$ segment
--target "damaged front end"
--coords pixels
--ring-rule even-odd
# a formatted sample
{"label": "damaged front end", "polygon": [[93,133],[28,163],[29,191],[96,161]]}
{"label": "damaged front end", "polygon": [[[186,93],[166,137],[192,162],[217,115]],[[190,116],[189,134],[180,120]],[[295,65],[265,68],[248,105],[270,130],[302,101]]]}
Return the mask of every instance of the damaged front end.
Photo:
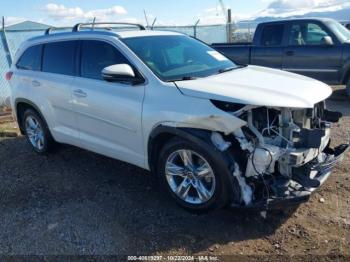
{"label": "damaged front end", "polygon": [[231,137],[225,135],[225,139],[238,144],[239,149],[232,147],[228,150],[233,151],[235,162],[233,175],[236,179],[241,189],[241,203],[233,203],[233,206],[240,206],[267,209],[280,208],[307,201],[312,192],[321,186],[330,175],[335,164],[341,160],[344,154],[350,146],[346,143],[335,148],[330,148],[330,130],[332,123],[338,122],[341,117],[341,113],[328,111],[324,102],[320,102],[310,109],[278,108],[247,106],[239,106],[227,103],[214,101],[213,103],[218,107],[245,121],[246,125],[234,131]]}

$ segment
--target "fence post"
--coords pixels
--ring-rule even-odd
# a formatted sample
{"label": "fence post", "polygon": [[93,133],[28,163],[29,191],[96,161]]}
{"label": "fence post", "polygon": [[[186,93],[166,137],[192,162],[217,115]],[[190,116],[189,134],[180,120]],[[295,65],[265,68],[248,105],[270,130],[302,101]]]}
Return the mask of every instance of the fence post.
{"label": "fence post", "polygon": [[228,9],[227,12],[228,12],[227,19],[227,39],[228,43],[232,43],[232,14],[231,9]]}
{"label": "fence post", "polygon": [[194,26],[194,38],[197,38],[197,27],[200,21],[200,19],[198,19]]}
{"label": "fence post", "polygon": [[7,61],[10,68],[12,64],[12,58],[11,51],[10,51],[6,35],[5,28],[5,19],[6,18],[2,17],[2,32],[1,39],[5,50]]}

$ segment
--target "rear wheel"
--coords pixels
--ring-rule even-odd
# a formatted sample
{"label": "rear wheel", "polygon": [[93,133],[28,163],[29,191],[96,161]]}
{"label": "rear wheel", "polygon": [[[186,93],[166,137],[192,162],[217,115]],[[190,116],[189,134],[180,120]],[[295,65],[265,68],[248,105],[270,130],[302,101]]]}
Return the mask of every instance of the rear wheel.
{"label": "rear wheel", "polygon": [[44,120],[40,116],[37,112],[31,109],[27,109],[23,115],[23,121],[22,126],[24,129],[26,137],[29,143],[36,152],[40,154],[45,154],[53,147],[54,143],[53,139],[47,126]]}
{"label": "rear wheel", "polygon": [[160,158],[158,162],[158,173],[163,185],[177,203],[181,206],[190,211],[197,212],[201,212],[225,206],[229,201],[232,195],[232,186],[229,175],[231,176],[228,166],[220,155],[221,153],[214,148],[206,145],[202,145],[177,138],[168,142],[163,148],[160,154]]}

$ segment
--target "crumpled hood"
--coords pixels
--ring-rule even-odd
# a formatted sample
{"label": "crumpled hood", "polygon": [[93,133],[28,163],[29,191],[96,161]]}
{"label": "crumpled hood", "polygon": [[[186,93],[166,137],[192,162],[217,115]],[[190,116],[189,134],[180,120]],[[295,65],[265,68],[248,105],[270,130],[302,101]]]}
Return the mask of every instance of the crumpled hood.
{"label": "crumpled hood", "polygon": [[307,108],[311,108],[317,103],[325,99],[331,95],[332,89],[327,85],[319,81],[303,76],[279,70],[255,66],[248,66],[246,67],[237,69],[224,73],[204,78],[193,80],[176,82],[176,84],[184,95],[207,99],[219,100],[249,105],[277,107]]}

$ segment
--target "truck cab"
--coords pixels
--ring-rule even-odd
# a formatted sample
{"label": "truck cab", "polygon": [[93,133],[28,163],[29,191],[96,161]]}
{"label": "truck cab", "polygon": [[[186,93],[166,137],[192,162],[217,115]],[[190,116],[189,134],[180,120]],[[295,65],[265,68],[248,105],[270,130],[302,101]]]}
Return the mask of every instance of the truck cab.
{"label": "truck cab", "polygon": [[[299,19],[285,20],[263,23],[259,24],[255,33],[253,43],[245,46],[214,44],[214,47],[238,63],[266,66],[284,70],[314,78],[329,84],[347,84],[349,80],[350,66],[350,32],[339,23],[331,19],[323,19],[314,18],[310,19]],[[241,52],[243,55],[237,55],[238,48]]]}

